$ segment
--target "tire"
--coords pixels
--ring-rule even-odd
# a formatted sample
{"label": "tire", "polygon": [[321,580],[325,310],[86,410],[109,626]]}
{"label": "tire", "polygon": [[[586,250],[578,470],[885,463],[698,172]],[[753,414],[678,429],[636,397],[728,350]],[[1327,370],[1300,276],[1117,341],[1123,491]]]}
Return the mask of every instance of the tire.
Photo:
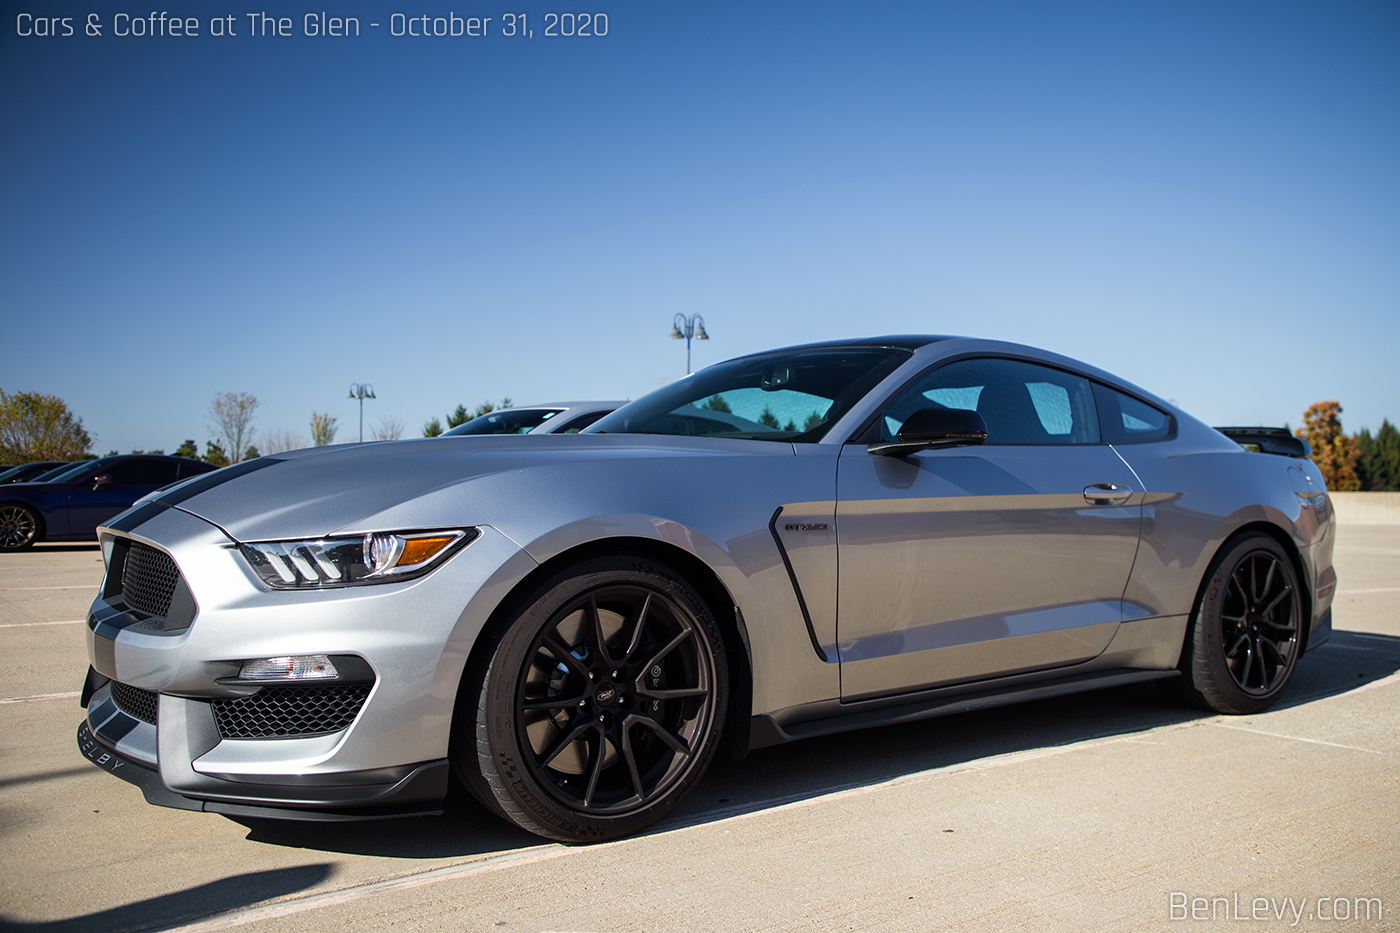
{"label": "tire", "polygon": [[38,515],[30,508],[24,505],[9,503],[0,506],[0,551],[16,551],[28,548],[42,538],[42,523]]}
{"label": "tire", "polygon": [[1227,543],[1211,565],[1185,644],[1181,665],[1183,676],[1176,684],[1178,694],[1191,703],[1223,714],[1247,714],[1260,712],[1271,706],[1285,690],[1295,671],[1301,648],[1302,598],[1295,568],[1289,555],[1271,536],[1253,532]]}
{"label": "tire", "polygon": [[511,822],[535,834],[566,843],[601,841],[636,833],[670,813],[699,781],[714,755],[724,721],[728,683],[722,637],[714,617],[697,591],[667,567],[645,559],[620,557],[589,560],[544,582],[522,602],[526,606],[506,627],[492,653],[466,678],[462,700],[476,707],[459,709],[452,753],[453,769],[478,799]]}

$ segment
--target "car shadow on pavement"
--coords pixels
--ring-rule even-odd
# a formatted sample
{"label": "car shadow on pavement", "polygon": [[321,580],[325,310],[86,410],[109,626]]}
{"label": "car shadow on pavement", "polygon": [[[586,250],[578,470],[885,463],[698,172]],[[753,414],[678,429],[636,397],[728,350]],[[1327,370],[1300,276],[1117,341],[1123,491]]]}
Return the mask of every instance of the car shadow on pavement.
{"label": "car shadow on pavement", "polygon": [[[680,809],[653,832],[766,809],[843,790],[876,784],[933,769],[955,767],[988,758],[1132,734],[1215,716],[1211,713],[1181,705],[1151,684],[1139,684],[828,736],[757,750],[742,761],[717,760],[703,782]],[[1400,671],[1400,637],[1337,630],[1329,642],[1304,656],[1282,700],[1272,709],[1286,709],[1333,697]]]}
{"label": "car shadow on pavement", "polygon": [[55,921],[18,922],[0,914],[0,930],[4,933],[105,933],[113,930],[138,929],[152,933],[173,928],[197,919],[229,912],[271,899],[295,894],[321,884],[331,876],[330,864],[311,864],[242,874],[113,908]]}
{"label": "car shadow on pavement", "polygon": [[[852,788],[876,784],[932,769],[954,767],[982,759],[1132,734],[1214,716],[1167,698],[1152,684],[1139,684],[816,738],[755,751],[740,762],[718,757],[697,789],[677,811],[649,832],[660,833]],[[449,800],[445,815],[390,822],[318,823],[311,834],[304,823],[238,818],[249,830],[247,840],[264,844],[346,854],[431,860],[487,855],[540,844],[540,839],[505,823],[462,791]],[[1400,637],[1337,631],[1329,643],[1306,655],[1277,710],[1307,704],[1340,694],[1400,671]]]}

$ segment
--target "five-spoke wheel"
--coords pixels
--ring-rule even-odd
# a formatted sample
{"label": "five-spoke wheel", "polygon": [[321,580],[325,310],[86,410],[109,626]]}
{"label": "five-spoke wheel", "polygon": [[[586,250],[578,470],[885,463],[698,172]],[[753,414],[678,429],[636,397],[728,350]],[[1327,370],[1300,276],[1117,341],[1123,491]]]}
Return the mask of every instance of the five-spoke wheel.
{"label": "five-spoke wheel", "polygon": [[727,678],[721,637],[711,612],[697,592],[668,568],[635,558],[590,561],[544,584],[503,635],[480,679],[473,748],[460,728],[454,762],[476,795],[511,820],[533,832],[570,842],[604,839],[636,832],[672,810],[698,780],[715,751],[724,715]]}
{"label": "five-spoke wheel", "polygon": [[1182,666],[1187,697],[1200,705],[1225,713],[1250,713],[1262,711],[1275,701],[1293,675],[1301,648],[1302,598],[1294,566],[1288,554],[1271,536],[1250,533],[1229,544],[1217,558],[1210,572],[1190,631]]}
{"label": "five-spoke wheel", "polygon": [[39,539],[40,523],[37,515],[27,506],[12,503],[0,506],[0,550],[9,551],[24,549],[31,546]]}

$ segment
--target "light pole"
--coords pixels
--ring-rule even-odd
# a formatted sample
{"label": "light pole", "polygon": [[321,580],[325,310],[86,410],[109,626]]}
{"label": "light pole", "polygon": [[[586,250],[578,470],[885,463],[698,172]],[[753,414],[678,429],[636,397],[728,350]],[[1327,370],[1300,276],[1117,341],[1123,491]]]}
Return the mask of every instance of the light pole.
{"label": "light pole", "polygon": [[691,371],[691,350],[690,345],[692,338],[699,340],[709,340],[708,336],[705,332],[703,318],[698,314],[687,316],[677,312],[673,321],[673,326],[669,336],[675,339],[685,339],[687,355],[687,376]]}
{"label": "light pole", "polygon": [[365,399],[372,399],[376,398],[372,385],[367,383],[362,384],[351,384],[349,390],[349,398],[359,400],[359,440],[363,443],[363,403]]}

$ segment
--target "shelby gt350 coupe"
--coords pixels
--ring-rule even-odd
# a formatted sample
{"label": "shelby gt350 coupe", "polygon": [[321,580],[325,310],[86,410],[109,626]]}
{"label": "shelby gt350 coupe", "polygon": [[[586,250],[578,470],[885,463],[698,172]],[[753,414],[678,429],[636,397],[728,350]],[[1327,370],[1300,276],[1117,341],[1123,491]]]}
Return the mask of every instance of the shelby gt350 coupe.
{"label": "shelby gt350 coupe", "polygon": [[1159,679],[1185,700],[1226,714],[1260,711],[1280,697],[1304,652],[1329,637],[1334,523],[1322,479],[1302,443],[1280,431],[1218,431],[1120,378],[1046,351],[979,339],[899,336],[788,348],[720,363],[625,406],[576,436],[449,437],[294,451],[245,462],[156,493],[99,529],[107,575],[88,619],[90,658],[79,743],[90,760],[140,786],[151,803],[239,815],[323,820],[437,812],[453,779],[506,819],[548,838],[582,842],[633,833],[664,816],[697,784],[722,741],[731,753],[804,737],[1116,684]]}

